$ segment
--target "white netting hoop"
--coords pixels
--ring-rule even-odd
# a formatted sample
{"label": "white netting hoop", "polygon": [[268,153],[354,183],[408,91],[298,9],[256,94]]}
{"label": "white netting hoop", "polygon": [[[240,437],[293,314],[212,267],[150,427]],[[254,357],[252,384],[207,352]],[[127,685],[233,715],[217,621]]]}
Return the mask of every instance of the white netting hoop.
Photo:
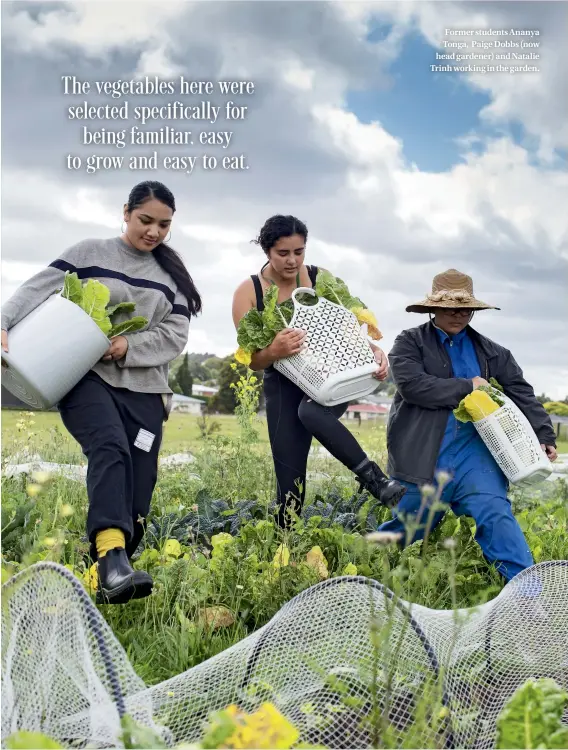
{"label": "white netting hoop", "polygon": [[[478,608],[454,612],[433,610],[398,599],[379,583],[360,577],[332,578],[306,590],[287,603],[267,625],[223,653],[163,683],[148,688],[135,674],[120,644],[80,584],[67,569],[52,563],[39,563],[21,572],[2,587],[2,741],[19,729],[44,732],[66,746],[119,747],[119,718],[125,711],[143,724],[160,730],[168,743],[199,741],[207,714],[235,702],[247,711],[270,699],[299,729],[302,741],[334,748],[373,746],[372,712],[378,706],[393,747],[399,747],[412,731],[413,747],[493,748],[498,714],[506,701],[527,679],[549,677],[568,690],[568,561],[552,561],[534,566],[515,577],[494,600]],[[418,722],[421,705],[444,707],[445,717],[434,729]]]}
{"label": "white netting hoop", "polygon": [[367,395],[377,388],[377,381],[371,376],[377,367],[372,350],[354,313],[322,297],[313,305],[303,305],[298,303],[296,295],[300,293],[315,294],[312,288],[300,287],[293,292],[294,314],[288,326],[306,331],[305,348],[301,353],[275,362],[274,367],[295,383],[308,395],[318,403],[330,406]]}

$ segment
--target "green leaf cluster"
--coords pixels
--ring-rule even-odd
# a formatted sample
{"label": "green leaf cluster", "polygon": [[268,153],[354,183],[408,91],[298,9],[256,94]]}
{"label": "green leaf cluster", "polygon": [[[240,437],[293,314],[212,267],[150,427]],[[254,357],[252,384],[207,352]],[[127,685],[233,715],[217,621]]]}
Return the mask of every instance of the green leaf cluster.
{"label": "green leaf cluster", "polygon": [[264,308],[262,312],[255,308],[248,311],[240,321],[237,332],[237,341],[240,348],[251,354],[270,345],[277,334],[288,326],[293,314],[293,305],[278,305],[278,289],[277,285],[271,285],[266,291],[263,297]]}
{"label": "green leaf cluster", "polygon": [[504,707],[497,721],[498,736],[497,741],[497,750],[514,749],[527,749],[568,748],[568,727],[562,725],[562,715],[568,703],[568,694],[553,679],[545,678],[537,680],[530,680],[517,690]]}
{"label": "green leaf cluster", "polygon": [[[248,311],[239,323],[237,330],[237,341],[239,348],[248,354],[252,354],[270,345],[278,333],[289,325],[294,313],[294,304],[291,298],[278,305],[278,287],[273,283],[263,295],[264,309],[261,313],[255,307]],[[327,271],[319,269],[314,290],[317,296],[325,298],[350,310],[366,307],[360,299],[352,297],[347,286],[343,281]],[[297,300],[306,305],[312,305],[318,302],[312,295],[304,294]]]}
{"label": "green leaf cluster", "polygon": [[109,287],[94,279],[89,279],[83,285],[76,272],[72,273],[68,271],[65,275],[64,284],[61,296],[78,305],[89,315],[108,338],[135,332],[141,330],[148,324],[148,320],[141,316],[136,316],[116,324],[113,319],[117,314],[122,313],[134,312],[136,306],[135,302],[122,302],[109,307],[110,295]]}

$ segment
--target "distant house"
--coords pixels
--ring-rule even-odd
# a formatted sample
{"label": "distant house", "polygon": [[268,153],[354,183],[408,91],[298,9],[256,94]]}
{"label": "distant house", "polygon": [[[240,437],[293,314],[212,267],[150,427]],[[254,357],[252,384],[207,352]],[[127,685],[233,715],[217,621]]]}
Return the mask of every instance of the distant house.
{"label": "distant house", "polygon": [[218,387],[211,386],[207,386],[200,384],[196,384],[194,383],[192,387],[192,393],[194,396],[207,397],[211,397],[217,394],[219,389]]}
{"label": "distant house", "polygon": [[344,419],[351,420],[364,421],[378,419],[383,419],[389,414],[389,407],[385,405],[362,403],[348,405]]}
{"label": "distant house", "polygon": [[202,413],[205,406],[205,403],[199,399],[178,394],[173,394],[172,399],[172,412],[190,414],[200,416]]}

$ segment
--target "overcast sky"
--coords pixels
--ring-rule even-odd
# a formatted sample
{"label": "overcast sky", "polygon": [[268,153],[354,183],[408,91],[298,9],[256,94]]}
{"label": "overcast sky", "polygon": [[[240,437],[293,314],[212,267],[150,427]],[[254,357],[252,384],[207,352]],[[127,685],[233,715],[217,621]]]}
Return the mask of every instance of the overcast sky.
{"label": "overcast sky", "polygon": [[[191,323],[188,350],[226,354],[236,348],[230,305],[236,285],[263,264],[262,250],[249,242],[272,213],[293,213],[306,222],[309,230],[306,262],[325,266],[343,279],[376,312],[387,352],[397,333],[426,319],[403,309],[428,293],[434,275],[453,266],[473,276],[476,296],[503,309],[478,313],[473,326],[511,350],[537,391],[562,398],[568,394],[568,284],[567,209],[568,101],[564,89],[568,57],[568,4],[561,2],[223,2],[2,2],[2,293],[5,300],[20,283],[79,239],[119,235],[123,205],[132,186],[142,179],[161,179],[175,193],[177,206],[171,244],[181,253],[204,299],[204,313]],[[69,121],[66,109],[83,103],[152,106],[180,99],[179,95],[107,97],[63,95],[62,75],[93,82],[140,79],[246,80],[255,82],[254,95],[184,97],[185,106],[207,100],[222,108],[228,98],[249,109],[241,122],[154,121],[145,128],[172,126],[185,131],[233,131],[231,146],[158,147],[159,156],[246,155],[249,170],[180,172],[113,170],[90,174],[66,169],[66,154],[125,156],[153,152],[152,147],[81,146],[82,129],[128,129],[138,122]],[[484,52],[443,46],[443,41],[463,41],[463,37],[444,35],[446,29],[540,30],[540,36],[476,36],[471,39],[539,42],[539,47],[512,50],[538,55],[539,73],[431,72],[437,54]]]}

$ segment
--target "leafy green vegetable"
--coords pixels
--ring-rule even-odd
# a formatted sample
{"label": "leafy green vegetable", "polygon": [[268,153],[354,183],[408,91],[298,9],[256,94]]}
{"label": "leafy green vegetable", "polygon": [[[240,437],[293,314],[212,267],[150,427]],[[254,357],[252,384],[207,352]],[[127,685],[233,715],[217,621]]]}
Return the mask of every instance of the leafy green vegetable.
{"label": "leafy green vegetable", "polygon": [[71,273],[66,271],[64,282],[63,292],[62,296],[68,299],[72,302],[80,306],[81,306],[83,295],[83,288],[80,280],[76,272]]}
{"label": "leafy green vegetable", "polygon": [[145,317],[137,316],[130,319],[113,325],[111,318],[119,313],[126,313],[133,312],[137,305],[133,302],[121,302],[109,307],[110,295],[109,287],[94,279],[88,279],[86,283],[82,285],[77,273],[66,272],[61,296],[73,302],[82,308],[95,322],[108,338],[135,332],[144,328],[149,323]]}
{"label": "leafy green vegetable", "polygon": [[147,319],[141,316],[136,316],[128,320],[112,326],[109,337],[110,338],[127,333],[131,333],[142,330],[148,323]]}
{"label": "leafy green vegetable", "polygon": [[91,317],[107,337],[111,330],[112,325],[106,311],[106,307],[110,300],[110,290],[102,283],[94,279],[88,279],[83,289],[83,298],[80,305],[85,312]]}
{"label": "leafy green vegetable", "polygon": [[360,299],[351,296],[347,285],[339,278],[334,276],[330,272],[323,270],[319,270],[317,275],[316,282],[314,289],[318,297],[323,297],[331,301],[344,306],[348,309],[359,307],[367,308],[366,306]]}
{"label": "leafy green vegetable", "polygon": [[539,750],[568,748],[568,727],[562,725],[561,721],[564,709],[568,701],[568,694],[554,680],[546,678],[534,681],[530,679],[514,693],[503,709],[497,721],[497,750],[516,749]]}
{"label": "leafy green vegetable", "polygon": [[502,393],[504,393],[504,389],[503,388],[498,382],[495,378],[491,377],[489,380],[490,385],[491,385]]}
{"label": "leafy green vegetable", "polygon": [[63,746],[48,736],[42,733],[20,730],[9,736],[6,741],[6,747],[10,750],[62,750]]}
{"label": "leafy green vegetable", "polygon": [[134,312],[136,307],[136,303],[132,302],[121,302],[117,304],[107,308],[107,314],[110,319],[116,314],[120,312],[124,313],[129,312]]}
{"label": "leafy green vegetable", "polygon": [[[294,304],[291,298],[280,304],[277,303],[279,288],[272,284],[263,295],[264,309],[261,313],[255,307],[248,311],[239,323],[237,330],[237,341],[239,349],[236,355],[238,360],[246,364],[250,361],[250,356],[256,352],[269,346],[280,331],[289,326],[294,313]],[[380,337],[374,317],[360,299],[351,296],[345,282],[333,276],[330,272],[320,269],[318,272],[314,289],[316,297],[310,294],[302,294],[297,297],[298,303],[310,306],[316,304],[319,296],[341,305],[355,313],[360,323],[371,323],[370,334],[375,339],[375,332]]]}
{"label": "leafy green vegetable", "polygon": [[285,328],[288,323],[281,313],[277,302],[279,290],[276,285],[271,285],[264,295],[264,310],[262,314],[263,327],[264,331],[272,333],[274,338],[277,333]]}

